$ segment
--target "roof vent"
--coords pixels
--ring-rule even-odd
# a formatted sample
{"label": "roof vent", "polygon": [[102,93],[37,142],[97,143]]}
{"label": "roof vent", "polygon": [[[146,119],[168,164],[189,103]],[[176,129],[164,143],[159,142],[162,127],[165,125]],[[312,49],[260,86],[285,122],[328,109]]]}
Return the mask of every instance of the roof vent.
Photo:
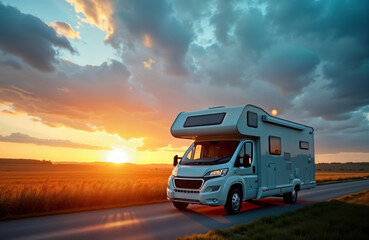
{"label": "roof vent", "polygon": [[211,107],[208,109],[215,109],[220,108],[224,108],[226,106],[214,106],[216,107]]}

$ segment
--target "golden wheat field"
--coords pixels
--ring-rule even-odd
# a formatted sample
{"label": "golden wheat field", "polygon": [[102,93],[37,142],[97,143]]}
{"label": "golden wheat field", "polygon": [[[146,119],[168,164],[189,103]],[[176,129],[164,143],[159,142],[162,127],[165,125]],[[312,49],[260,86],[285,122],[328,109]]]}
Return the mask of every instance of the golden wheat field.
{"label": "golden wheat field", "polygon": [[360,173],[350,172],[351,173],[347,172],[316,172],[316,179],[317,181],[328,180],[334,180],[351,178],[364,177],[369,176],[369,173],[365,172],[367,173],[358,172]]}
{"label": "golden wheat field", "polygon": [[171,172],[171,168],[166,167],[130,166],[117,166],[112,164],[108,166],[99,166],[87,167],[87,169],[79,169],[81,166],[73,166],[67,171],[64,166],[42,171],[33,171],[29,169],[26,171],[5,171],[0,168],[0,218],[4,218],[16,215],[32,215],[38,213],[65,211],[83,209],[102,208],[132,204],[160,201],[166,199],[166,187],[168,178]]}
{"label": "golden wheat field", "polygon": [[[24,215],[29,216],[54,212],[63,212],[105,208],[136,204],[150,203],[160,201],[165,201],[167,181],[172,169],[172,165],[138,165],[130,164],[78,165],[53,164],[48,165],[18,164],[0,164],[0,219],[4,219]],[[338,180],[366,177],[369,173],[321,172],[316,172],[316,178],[317,182],[325,183],[334,182]]]}

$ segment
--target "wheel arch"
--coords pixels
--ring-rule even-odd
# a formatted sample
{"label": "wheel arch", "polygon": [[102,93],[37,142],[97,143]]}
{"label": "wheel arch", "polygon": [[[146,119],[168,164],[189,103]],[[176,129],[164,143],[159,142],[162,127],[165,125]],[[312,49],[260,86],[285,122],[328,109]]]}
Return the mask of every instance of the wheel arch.
{"label": "wheel arch", "polygon": [[293,190],[298,191],[302,190],[301,189],[301,180],[299,179],[294,179],[292,184],[293,188]]}
{"label": "wheel arch", "polygon": [[242,201],[246,198],[245,193],[246,195],[246,189],[243,188],[246,186],[244,179],[239,176],[233,176],[229,178],[228,177],[225,187],[224,192],[225,196],[228,196],[229,192],[234,188],[236,187],[241,191]]}
{"label": "wheel arch", "polygon": [[[242,199],[244,196],[243,184],[240,182],[236,182],[232,184],[229,189],[227,194],[227,196],[229,192],[234,189],[238,189],[241,193]],[[243,202],[243,199],[242,200]]]}

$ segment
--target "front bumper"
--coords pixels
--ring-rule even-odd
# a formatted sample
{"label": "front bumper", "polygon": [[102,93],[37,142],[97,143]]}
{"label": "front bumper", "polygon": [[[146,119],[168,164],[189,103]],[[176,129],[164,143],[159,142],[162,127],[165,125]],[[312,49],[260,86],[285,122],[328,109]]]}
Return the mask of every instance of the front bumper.
{"label": "front bumper", "polygon": [[[224,188],[225,182],[224,177],[219,177],[211,179],[206,180],[199,189],[187,189],[177,188],[174,183],[174,179],[177,178],[172,176],[168,179],[167,196],[168,200],[172,201],[185,202],[193,204],[200,204],[217,206],[220,205],[224,205],[226,201],[226,196],[224,196]],[[196,179],[201,179],[200,177]]]}

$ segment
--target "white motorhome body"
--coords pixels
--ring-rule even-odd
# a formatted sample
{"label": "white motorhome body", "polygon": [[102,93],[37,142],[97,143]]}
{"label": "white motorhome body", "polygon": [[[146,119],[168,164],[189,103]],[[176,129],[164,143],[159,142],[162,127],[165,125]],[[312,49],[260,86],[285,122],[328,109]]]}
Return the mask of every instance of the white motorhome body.
{"label": "white motorhome body", "polygon": [[224,205],[229,214],[237,213],[240,209],[240,202],[254,198],[259,199],[265,197],[283,194],[285,201],[291,203],[296,201],[298,191],[315,187],[314,142],[314,132],[313,128],[271,116],[261,108],[251,105],[229,107],[219,107],[198,111],[180,113],[175,120],[171,128],[171,132],[174,137],[195,140],[183,156],[182,160],[176,165],[177,158],[175,156],[175,168],[168,181],[167,196],[178,209],[186,208],[189,203],[212,205]]}

